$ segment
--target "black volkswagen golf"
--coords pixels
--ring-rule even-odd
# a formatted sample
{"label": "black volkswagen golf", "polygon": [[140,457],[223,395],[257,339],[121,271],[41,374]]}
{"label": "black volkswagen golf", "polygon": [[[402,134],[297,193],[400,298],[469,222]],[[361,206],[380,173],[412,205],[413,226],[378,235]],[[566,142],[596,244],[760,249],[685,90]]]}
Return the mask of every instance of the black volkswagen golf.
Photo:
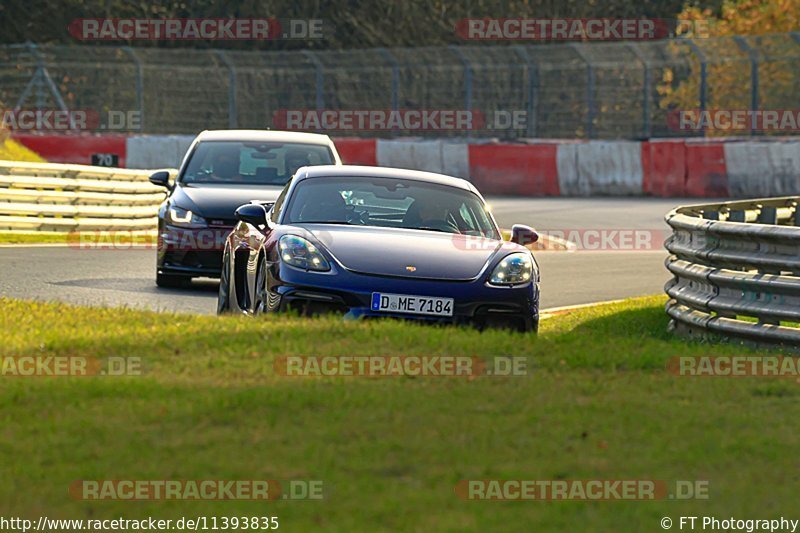
{"label": "black volkswagen golf", "polygon": [[220,277],[225,239],[236,222],[234,215],[236,208],[251,201],[273,201],[299,167],[342,163],[331,139],[326,135],[292,132],[248,130],[225,130],[221,131],[204,131],[192,142],[173,183],[167,170],[159,171],[150,176],[150,182],[169,189],[169,195],[159,209],[156,284],[161,287],[180,287],[195,277]]}

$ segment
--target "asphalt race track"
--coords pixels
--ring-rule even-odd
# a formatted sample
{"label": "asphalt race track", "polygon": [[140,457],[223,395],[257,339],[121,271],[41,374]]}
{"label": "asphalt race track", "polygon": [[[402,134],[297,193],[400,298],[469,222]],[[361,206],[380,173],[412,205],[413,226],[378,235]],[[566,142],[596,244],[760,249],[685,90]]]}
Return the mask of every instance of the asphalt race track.
{"label": "asphalt race track", "polygon": [[[190,289],[158,289],[154,284],[155,251],[150,249],[112,250],[84,250],[63,246],[0,247],[0,295],[15,298],[54,300],[90,305],[126,306],[163,311],[175,311],[210,314],[215,312],[218,283],[212,280],[195,280]],[[667,253],[657,246],[653,250],[545,252],[537,253],[542,275],[542,309],[659,293],[669,277],[663,265]],[[676,205],[698,202],[675,199],[623,198],[487,198],[499,223],[503,228],[515,223],[528,224],[542,230],[585,230],[608,229],[665,231],[663,215]]]}

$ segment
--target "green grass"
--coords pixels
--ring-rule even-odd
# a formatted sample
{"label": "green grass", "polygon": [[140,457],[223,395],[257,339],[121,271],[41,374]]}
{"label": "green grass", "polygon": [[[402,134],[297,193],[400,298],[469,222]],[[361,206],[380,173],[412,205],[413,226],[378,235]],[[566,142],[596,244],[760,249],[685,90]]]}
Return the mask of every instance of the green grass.
{"label": "green grass", "polygon": [[[786,380],[675,377],[663,370],[668,357],[680,355],[725,355],[747,353],[742,347],[686,343],[667,334],[662,296],[570,312],[543,322],[538,338],[508,332],[429,327],[397,322],[346,322],[333,318],[308,320],[288,317],[265,321],[234,317],[219,318],[0,300],[0,355],[141,356],[145,375],[122,378],[0,378],[1,417],[0,516],[83,518],[278,515],[284,531],[466,530],[659,530],[661,516],[711,515],[756,518],[794,515],[797,477],[794,452],[800,443],[792,422],[800,415],[800,384]],[[526,377],[432,378],[288,378],[273,375],[272,362],[277,355],[529,355],[533,372]],[[228,502],[91,502],[70,500],[66,488],[75,479],[313,479],[325,482],[324,501]],[[710,481],[710,500],[637,502],[467,502],[453,495],[458,480],[471,479],[649,479]]]}
{"label": "green grass", "polygon": [[89,247],[110,248],[116,244],[126,245],[131,244],[142,246],[155,246],[155,232],[143,231],[129,232],[124,230],[119,232],[111,231],[99,233],[90,231],[85,233],[73,232],[0,232],[0,244],[68,244],[74,246],[79,246],[83,245]]}

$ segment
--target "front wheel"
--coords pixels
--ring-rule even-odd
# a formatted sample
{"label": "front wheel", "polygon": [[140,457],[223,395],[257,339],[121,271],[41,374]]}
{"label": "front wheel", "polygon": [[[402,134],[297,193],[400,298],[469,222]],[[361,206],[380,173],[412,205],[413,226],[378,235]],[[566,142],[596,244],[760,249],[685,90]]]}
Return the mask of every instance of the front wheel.
{"label": "front wheel", "polygon": [[255,297],[254,314],[258,315],[266,313],[268,304],[267,285],[267,272],[266,261],[262,258],[259,262],[256,279],[255,290]]}
{"label": "front wheel", "polygon": [[230,254],[228,249],[226,248],[223,258],[218,297],[218,301],[217,314],[225,314],[231,312],[230,289]]}

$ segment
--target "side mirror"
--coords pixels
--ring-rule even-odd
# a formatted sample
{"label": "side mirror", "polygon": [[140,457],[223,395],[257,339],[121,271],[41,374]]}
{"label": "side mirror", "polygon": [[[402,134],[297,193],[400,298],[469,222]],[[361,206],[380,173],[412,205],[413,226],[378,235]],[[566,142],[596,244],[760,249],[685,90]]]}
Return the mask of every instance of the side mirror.
{"label": "side mirror", "polygon": [[172,188],[169,181],[170,177],[170,172],[166,170],[162,170],[156,172],[149,176],[149,180],[152,184],[170,189]]}
{"label": "side mirror", "polygon": [[269,212],[270,209],[274,206],[276,202],[274,201],[268,201],[254,200],[250,202],[253,205],[259,205],[263,207],[265,211]]}
{"label": "side mirror", "polygon": [[237,220],[247,223],[256,227],[260,227],[267,224],[267,213],[264,207],[258,204],[246,204],[239,207],[235,212],[235,216]]}
{"label": "side mirror", "polygon": [[532,244],[538,241],[539,237],[538,233],[532,228],[528,226],[519,224],[514,224],[512,227],[511,242],[525,246]]}

